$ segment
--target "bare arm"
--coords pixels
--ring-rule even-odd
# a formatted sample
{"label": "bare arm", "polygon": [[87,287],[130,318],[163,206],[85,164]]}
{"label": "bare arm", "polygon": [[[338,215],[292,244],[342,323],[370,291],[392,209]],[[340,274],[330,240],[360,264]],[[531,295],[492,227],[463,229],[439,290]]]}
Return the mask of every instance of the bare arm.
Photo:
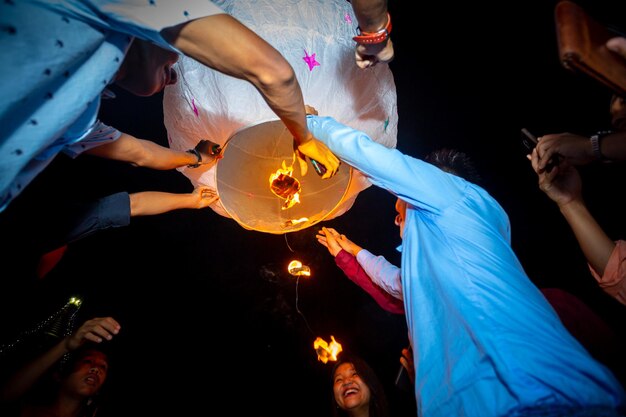
{"label": "bare arm", "polygon": [[601,276],[604,272],[606,266],[615,246],[614,241],[609,238],[594,218],[590,213],[582,200],[577,200],[558,207],[567,221],[575,235],[580,246],[590,266]]}
{"label": "bare arm", "polygon": [[[387,26],[389,19],[386,0],[351,0],[351,4],[358,22],[361,32],[376,33]],[[378,44],[361,44],[357,43],[355,54],[356,62],[359,68],[368,68],[379,63],[388,63],[393,59],[394,55],[393,43],[389,38]]]}
{"label": "bare arm", "polygon": [[607,235],[589,212],[582,198],[582,188],[580,176],[576,168],[563,161],[549,173],[540,169],[537,148],[531,153],[531,161],[533,168],[538,175],[540,189],[551,199],[556,202],[561,212],[570,226],[589,264],[598,274],[602,275],[614,248],[615,244]]}
{"label": "bare arm", "polygon": [[46,352],[26,365],[13,375],[3,387],[0,393],[0,398],[4,401],[13,401],[18,399],[30,390],[43,375],[47,372],[67,353],[77,349],[88,341],[99,343],[105,340],[110,340],[119,332],[120,327],[119,323],[109,316],[104,318],[96,318],[86,321],[77,331],[61,340]]}
{"label": "bare arm", "polygon": [[[541,137],[537,146],[540,158],[539,167],[543,170],[550,160],[556,155],[567,160],[569,164],[576,165],[585,165],[598,160],[593,151],[591,142],[589,137],[568,133],[560,133],[558,134],[549,134]],[[603,136],[600,142],[600,152],[604,158],[612,160],[626,160],[626,132],[617,132]]]}
{"label": "bare arm", "polygon": [[351,0],[351,4],[360,27],[363,32],[375,32],[386,25],[387,21],[387,0]]}
{"label": "bare arm", "polygon": [[131,217],[137,216],[154,215],[185,208],[196,209],[208,207],[211,204],[219,199],[218,195],[213,189],[203,186],[199,186],[191,193],[174,193],[151,191],[130,194]]}
{"label": "bare arm", "polygon": [[268,43],[233,17],[226,14],[216,14],[168,29],[163,33],[166,39],[185,54],[214,69],[228,75],[251,82],[259,91],[272,109],[286,125],[299,144],[311,140],[312,136],[306,125],[304,103],[300,88],[293,69],[281,54]]}
{"label": "bare arm", "polygon": [[189,56],[209,67],[231,76],[247,81],[254,85],[269,106],[283,122],[293,136],[300,151],[307,156],[325,165],[328,170],[322,178],[328,178],[335,174],[340,162],[325,145],[315,139],[307,127],[304,102],[301,89],[293,69],[289,63],[274,47],[231,16],[224,14],[218,14],[196,20],[164,30],[162,35],[173,45]]}
{"label": "bare arm", "polygon": [[130,163],[136,166],[145,167],[160,170],[168,170],[196,163],[198,158],[194,155],[185,151],[177,150],[162,146],[148,140],[140,139],[126,133],[122,133],[122,135],[116,140],[88,150],[84,153],[96,156]]}

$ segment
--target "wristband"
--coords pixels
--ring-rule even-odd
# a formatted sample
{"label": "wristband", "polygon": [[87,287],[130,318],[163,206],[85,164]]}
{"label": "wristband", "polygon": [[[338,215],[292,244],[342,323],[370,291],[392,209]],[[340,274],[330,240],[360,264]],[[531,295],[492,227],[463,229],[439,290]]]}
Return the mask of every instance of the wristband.
{"label": "wristband", "polygon": [[187,167],[192,168],[196,168],[200,166],[202,161],[202,157],[200,153],[195,149],[190,149],[185,152],[195,155],[197,158],[197,163],[187,165]]}
{"label": "wristband", "polygon": [[593,155],[600,161],[605,161],[606,159],[601,152],[600,147],[600,143],[603,138],[608,135],[612,134],[614,132],[610,131],[600,131],[590,137],[590,141],[591,143]]}
{"label": "wristband", "polygon": [[387,18],[388,20],[386,26],[382,29],[376,32],[362,32],[359,26],[357,30],[358,35],[352,38],[354,41],[360,44],[368,45],[375,44],[379,44],[387,40],[389,37],[392,27],[390,14],[387,12]]}

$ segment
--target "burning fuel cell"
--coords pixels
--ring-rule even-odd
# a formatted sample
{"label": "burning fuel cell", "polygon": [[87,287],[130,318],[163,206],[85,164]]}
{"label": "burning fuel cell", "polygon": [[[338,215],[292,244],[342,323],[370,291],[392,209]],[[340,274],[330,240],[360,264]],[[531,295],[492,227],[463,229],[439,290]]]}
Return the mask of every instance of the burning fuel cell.
{"label": "burning fuel cell", "polygon": [[300,202],[299,196],[301,191],[301,186],[299,180],[293,177],[293,166],[287,167],[285,161],[282,162],[282,168],[280,168],[269,176],[270,190],[278,197],[285,199],[285,201],[282,206],[282,210],[288,209]]}
{"label": "burning fuel cell", "polygon": [[309,162],[309,173],[302,175],[301,168],[294,156],[294,137],[279,119],[249,126],[238,131],[230,137],[224,146],[223,157],[215,166],[216,172],[217,191],[220,197],[219,205],[244,228],[264,232],[280,234],[301,230],[324,220],[338,209],[351,186],[352,169],[345,164],[341,166],[338,173],[330,179],[323,179],[315,173]]}
{"label": "burning fuel cell", "polygon": [[318,360],[326,364],[329,360],[332,361],[336,361],[339,355],[342,351],[342,345],[336,341],[334,337],[331,334],[331,342],[329,343],[320,337],[316,338],[313,345],[318,357]]}

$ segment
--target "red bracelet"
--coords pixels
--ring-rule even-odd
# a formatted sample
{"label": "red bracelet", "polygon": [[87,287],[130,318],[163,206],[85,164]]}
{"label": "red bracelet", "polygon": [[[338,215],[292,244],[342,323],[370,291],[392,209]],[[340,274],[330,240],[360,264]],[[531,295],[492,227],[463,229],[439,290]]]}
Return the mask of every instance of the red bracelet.
{"label": "red bracelet", "polygon": [[358,26],[357,31],[358,35],[352,38],[354,41],[360,44],[378,44],[383,42],[388,39],[392,28],[391,19],[390,15],[387,11],[388,22],[384,28],[376,32],[362,32]]}

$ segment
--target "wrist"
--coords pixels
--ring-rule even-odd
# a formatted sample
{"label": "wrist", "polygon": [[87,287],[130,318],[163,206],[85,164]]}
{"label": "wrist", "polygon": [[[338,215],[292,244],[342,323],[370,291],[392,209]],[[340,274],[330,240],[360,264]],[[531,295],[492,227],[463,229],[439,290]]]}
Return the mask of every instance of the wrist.
{"label": "wrist", "polygon": [[189,149],[185,152],[192,154],[196,157],[196,162],[194,163],[188,164],[187,167],[192,168],[196,168],[200,166],[202,162],[202,157],[198,150],[194,149]]}
{"label": "wrist", "polygon": [[602,154],[601,149],[601,142],[603,138],[613,133],[613,132],[609,130],[607,131],[599,131],[590,137],[590,142],[592,150],[592,153],[595,159],[599,161],[607,161],[607,158]]}
{"label": "wrist", "polygon": [[354,41],[359,44],[366,45],[380,44],[388,40],[392,29],[391,18],[389,13],[387,13],[387,21],[386,25],[377,31],[373,32],[363,32],[360,27],[357,27],[357,36],[353,37]]}

